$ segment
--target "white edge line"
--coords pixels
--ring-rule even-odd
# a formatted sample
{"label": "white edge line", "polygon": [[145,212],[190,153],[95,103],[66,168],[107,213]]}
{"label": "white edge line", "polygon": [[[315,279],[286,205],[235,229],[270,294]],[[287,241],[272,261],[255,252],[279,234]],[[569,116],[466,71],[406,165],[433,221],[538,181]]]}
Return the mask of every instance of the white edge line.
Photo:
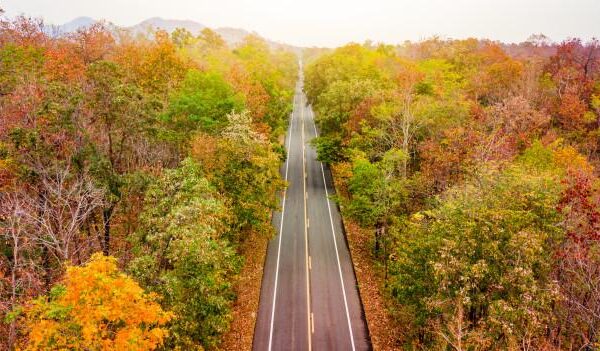
{"label": "white edge line", "polygon": [[[276,268],[274,285],[273,300],[271,317],[268,350],[271,351],[272,349],[272,341],[274,325],[274,321],[276,301],[277,294],[278,278],[278,272],[280,259],[281,245],[283,231],[283,227],[285,211],[287,188],[287,186],[284,190],[282,204],[282,212],[281,214],[277,255]],[[292,131],[292,124],[294,117],[294,111],[292,111],[288,129],[289,133],[286,162],[284,179],[287,183],[288,176],[289,160],[291,152],[290,145],[291,147]]]}
{"label": "white edge line", "polygon": [[[326,196],[327,205],[330,219],[332,236],[333,236],[334,244],[335,249],[338,268],[342,289],[345,308],[349,331],[351,340],[352,350],[355,351],[355,346],[354,339],[351,322],[349,314],[347,299],[341,266],[335,233],[331,210],[329,195],[325,178],[324,173],[324,169],[323,164],[324,163],[320,162],[322,174]],[[315,131],[315,134],[318,138],[318,134],[314,120],[314,113],[311,108],[313,127]]]}

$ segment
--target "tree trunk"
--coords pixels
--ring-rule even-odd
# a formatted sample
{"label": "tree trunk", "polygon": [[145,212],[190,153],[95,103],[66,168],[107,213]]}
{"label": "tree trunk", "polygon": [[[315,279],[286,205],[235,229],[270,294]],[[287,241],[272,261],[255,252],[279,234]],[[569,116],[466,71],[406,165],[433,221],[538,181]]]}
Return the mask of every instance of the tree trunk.
{"label": "tree trunk", "polygon": [[[17,294],[17,279],[16,270],[19,264],[18,257],[18,241],[15,241],[14,254],[13,261],[11,265],[11,294],[10,309],[12,309],[16,306],[18,297]],[[16,343],[17,335],[16,320],[12,320],[9,325],[8,336],[8,345],[9,349],[13,349]]]}
{"label": "tree trunk", "polygon": [[384,281],[386,286],[387,286],[388,274],[388,261],[387,246],[385,242],[385,240],[383,244],[384,248]]}
{"label": "tree trunk", "polygon": [[375,235],[374,252],[375,256],[378,256],[381,248],[381,235],[383,228],[383,224],[381,223],[377,223],[375,229]]}
{"label": "tree trunk", "polygon": [[42,249],[42,259],[43,275],[44,285],[45,291],[49,291],[51,285],[52,279],[50,263],[50,253],[47,246],[45,244]]}
{"label": "tree trunk", "polygon": [[111,222],[112,216],[114,209],[114,204],[109,207],[105,209],[104,208],[103,215],[104,233],[103,242],[103,253],[106,257],[107,256],[109,255],[110,241]]}

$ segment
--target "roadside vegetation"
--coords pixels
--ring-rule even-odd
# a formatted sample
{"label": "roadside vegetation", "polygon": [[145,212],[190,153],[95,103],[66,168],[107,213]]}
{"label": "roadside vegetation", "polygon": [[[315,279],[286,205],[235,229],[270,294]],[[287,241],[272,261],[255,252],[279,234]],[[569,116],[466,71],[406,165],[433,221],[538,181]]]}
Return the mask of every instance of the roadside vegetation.
{"label": "roadside vegetation", "polygon": [[[559,44],[548,44],[541,35],[519,45],[505,45],[491,41],[434,39],[397,46],[351,44],[313,58],[305,69],[305,88],[322,134],[314,141],[321,160],[332,165],[339,191],[338,200],[352,232],[349,238],[353,254],[361,252],[357,245],[368,245],[369,262],[356,270],[378,272],[378,292],[384,297],[387,314],[395,323],[385,324],[368,320],[372,335],[387,335],[388,340],[373,340],[375,348],[417,350],[570,350],[595,349],[600,341],[600,76],[600,43],[572,39]],[[377,318],[367,305],[367,318]],[[351,229],[356,222],[364,229]],[[392,333],[381,328],[395,328]]]}
{"label": "roadside vegetation", "polygon": [[41,21],[21,17],[11,20],[0,18],[0,349],[84,349],[89,350],[216,349],[232,323],[236,286],[245,264],[247,240],[267,240],[273,234],[269,215],[278,205],[276,195],[285,185],[277,172],[283,156],[278,141],[287,124],[298,69],[296,56],[289,52],[271,50],[261,38],[250,36],[233,49],[208,28],[197,36],[180,29],[170,34],[159,30],[146,37],[111,30],[99,24],[57,38],[44,33]]}

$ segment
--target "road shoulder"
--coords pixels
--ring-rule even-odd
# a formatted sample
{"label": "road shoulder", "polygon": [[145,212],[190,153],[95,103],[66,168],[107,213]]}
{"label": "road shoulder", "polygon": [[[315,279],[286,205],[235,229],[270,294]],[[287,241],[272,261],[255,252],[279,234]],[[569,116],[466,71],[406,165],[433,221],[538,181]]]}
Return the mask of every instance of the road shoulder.
{"label": "road shoulder", "polygon": [[252,233],[246,240],[240,249],[241,253],[245,259],[245,263],[237,281],[235,286],[235,290],[237,297],[232,309],[232,319],[229,331],[223,335],[223,341],[219,348],[223,350],[244,351],[252,349],[252,345],[258,309],[266,253],[269,239],[262,235]]}

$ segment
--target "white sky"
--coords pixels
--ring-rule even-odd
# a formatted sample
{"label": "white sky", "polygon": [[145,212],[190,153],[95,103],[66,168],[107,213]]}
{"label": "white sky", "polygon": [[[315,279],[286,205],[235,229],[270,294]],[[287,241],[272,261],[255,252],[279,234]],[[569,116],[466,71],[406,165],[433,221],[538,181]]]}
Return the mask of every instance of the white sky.
{"label": "white sky", "polygon": [[417,40],[436,35],[452,38],[474,37],[495,39],[507,42],[522,42],[532,33],[543,33],[554,40],[559,41],[569,37],[579,37],[587,40],[593,37],[600,37],[600,0],[306,0],[302,1],[282,0],[0,0],[0,5],[9,17],[21,14],[44,18],[47,23],[61,24],[81,15],[101,19],[105,19],[120,25],[133,25],[145,19],[156,16],[171,19],[190,19],[212,27],[227,26],[256,31],[263,36],[275,40],[303,46],[337,46],[351,41],[362,42],[367,39],[389,43],[400,43],[406,40]]}

